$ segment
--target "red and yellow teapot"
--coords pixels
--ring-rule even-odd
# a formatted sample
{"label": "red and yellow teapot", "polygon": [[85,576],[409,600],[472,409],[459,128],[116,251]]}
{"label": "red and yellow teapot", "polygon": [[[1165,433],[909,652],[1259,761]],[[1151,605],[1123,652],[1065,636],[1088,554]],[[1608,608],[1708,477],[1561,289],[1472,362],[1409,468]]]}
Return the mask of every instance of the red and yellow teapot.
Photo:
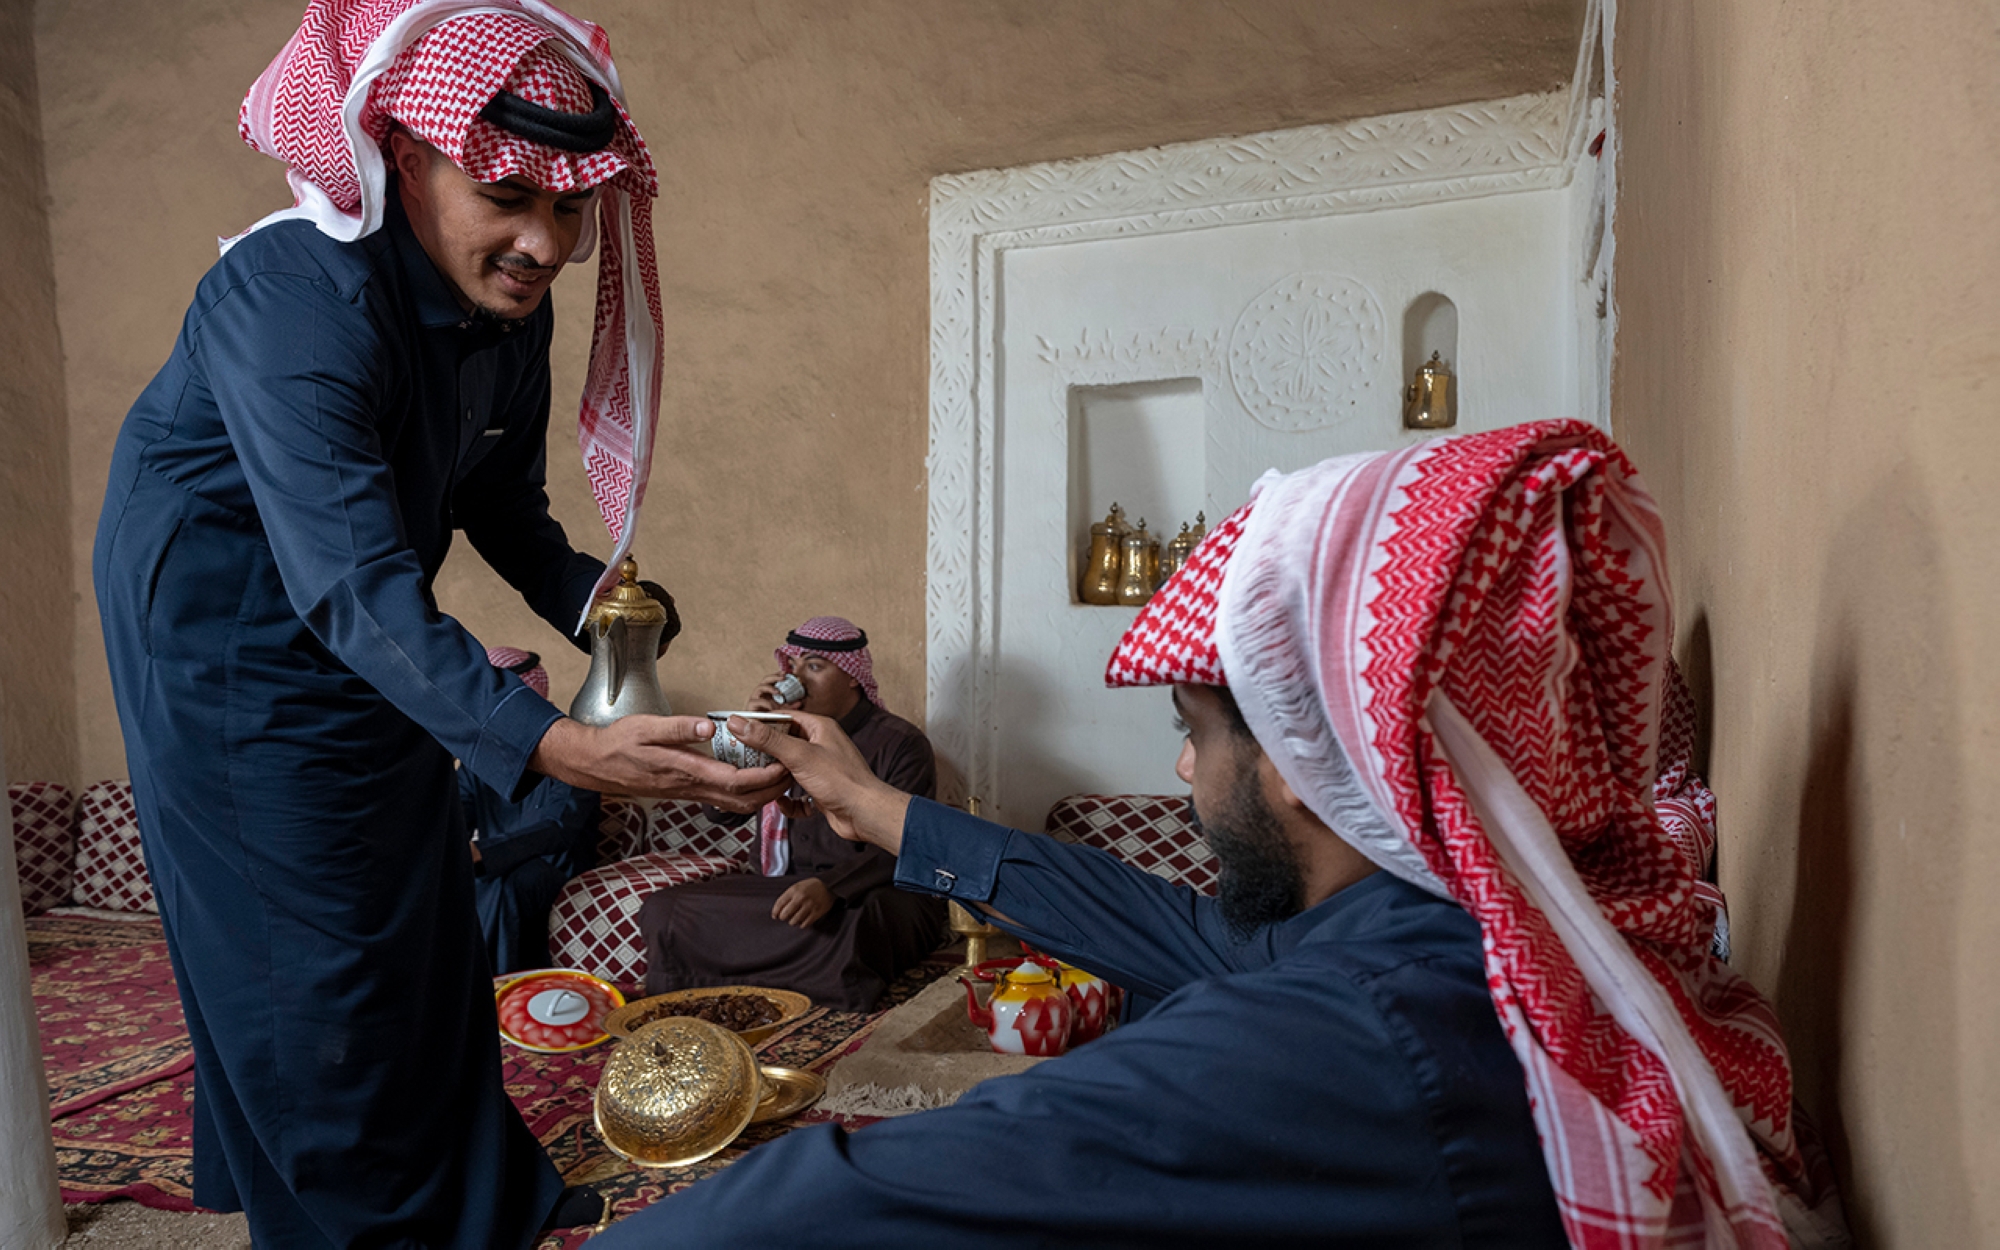
{"label": "red and yellow teapot", "polygon": [[973,976],[996,984],[985,1006],[980,1003],[973,981],[962,975],[959,979],[966,988],[968,1015],[973,1024],[986,1032],[991,1048],[998,1053],[1052,1056],[1101,1036],[1108,1029],[1117,1005],[1117,988],[1091,973],[1032,951],[1024,958],[988,960],[974,967]]}

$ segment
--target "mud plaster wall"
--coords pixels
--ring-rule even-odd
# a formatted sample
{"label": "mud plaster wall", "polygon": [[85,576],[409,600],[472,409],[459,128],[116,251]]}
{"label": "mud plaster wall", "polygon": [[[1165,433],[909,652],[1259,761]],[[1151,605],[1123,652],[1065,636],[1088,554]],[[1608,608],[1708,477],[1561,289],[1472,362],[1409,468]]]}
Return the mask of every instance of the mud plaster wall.
{"label": "mud plaster wall", "polygon": [[[1125,0],[1066,6],[1017,0],[737,3],[631,1],[574,6],[610,30],[638,122],[664,174],[657,224],[667,343],[661,447],[637,551],[646,571],[674,589],[688,628],[662,670],[677,709],[735,706],[756,686],[785,630],[814,613],[847,614],[868,628],[889,706],[922,719],[928,318],[927,193],[933,175],[1546,90],[1567,84],[1582,20],[1581,0],[1409,0],[1361,6],[1273,0],[1225,5]],[[126,408],[168,352],[193,285],[214,257],[214,240],[289,202],[278,165],[243,148],[233,128],[241,93],[295,27],[299,0],[221,0],[163,5],[124,0],[46,0],[36,14],[61,316],[69,352],[81,772],[90,778],[124,773],[87,571],[111,439]],[[608,547],[574,452],[574,412],[588,341],[594,261],[559,280],[551,467],[555,512],[582,546]],[[484,640],[530,646],[548,655],[559,702],[580,683],[585,665],[463,546],[439,581],[440,601]]]}
{"label": "mud plaster wall", "polygon": [[29,0],[0,0],[0,270],[9,276],[7,299],[0,301],[0,430],[6,446],[0,457],[0,730],[12,779],[77,780],[77,758],[70,494],[62,355],[57,328],[55,282],[51,259]]}
{"label": "mud plaster wall", "polygon": [[2000,535],[1991,479],[2000,456],[2000,174],[1990,137],[2000,125],[2000,9],[1968,0],[1825,6],[1653,0],[1620,5],[1617,58],[1623,147],[1617,252],[1620,313],[1613,424],[1665,506],[1680,613],[1679,647],[1711,712],[1710,775],[1721,801],[1721,880],[1732,901],[1738,966],[1775,999],[1796,1056],[1799,1094],[1828,1130],[1862,1246],[1919,1248],[2000,1245],[2000,1061],[2000,907],[2000,683],[1992,659],[1992,630],[2000,615]]}

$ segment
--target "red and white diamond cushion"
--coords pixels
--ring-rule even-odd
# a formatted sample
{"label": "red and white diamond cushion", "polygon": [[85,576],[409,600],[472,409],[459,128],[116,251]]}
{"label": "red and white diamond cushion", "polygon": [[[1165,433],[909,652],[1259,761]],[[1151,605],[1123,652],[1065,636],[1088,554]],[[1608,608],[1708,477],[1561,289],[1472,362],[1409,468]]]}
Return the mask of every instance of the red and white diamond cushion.
{"label": "red and white diamond cushion", "polygon": [[79,905],[111,910],[157,912],[157,905],[145,866],[132,790],[127,781],[102,781],[87,788],[80,797],[77,812],[77,833],[72,901]]}
{"label": "red and white diamond cushion", "polygon": [[12,813],[15,860],[24,913],[31,916],[69,901],[74,863],[74,824],[75,796],[68,788],[57,783],[38,781],[9,785],[8,796]]}
{"label": "red and white diamond cushion", "polygon": [[634,800],[607,796],[602,800],[596,854],[597,864],[611,864],[631,857],[646,850],[648,814],[643,804]]}
{"label": "red and white diamond cushion", "polygon": [[744,870],[739,862],[722,857],[652,852],[590,870],[568,882],[550,912],[550,950],[555,966],[583,971],[627,990],[639,988],[645,973],[645,957],[637,913],[648,896],[664,888]]}
{"label": "red and white diamond cushion", "polygon": [[1182,796],[1113,795],[1072,795],[1057,802],[1048,814],[1044,829],[1058,840],[1098,847],[1143,870],[1211,896],[1216,892],[1217,870],[1208,844],[1190,820],[1190,799]]}
{"label": "red and white diamond cushion", "polygon": [[662,800],[653,807],[648,851],[719,857],[736,861],[747,870],[755,870],[754,835],[758,826],[754,818],[744,820],[735,825],[724,825],[712,819],[700,804],[686,801]]}

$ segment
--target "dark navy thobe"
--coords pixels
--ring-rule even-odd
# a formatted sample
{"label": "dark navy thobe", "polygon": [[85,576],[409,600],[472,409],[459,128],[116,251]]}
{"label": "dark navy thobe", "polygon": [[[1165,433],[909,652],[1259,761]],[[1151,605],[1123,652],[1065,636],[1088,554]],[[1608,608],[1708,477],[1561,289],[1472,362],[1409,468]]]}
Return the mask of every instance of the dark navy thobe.
{"label": "dark navy thobe", "polygon": [[597,793],[548,778],[518,801],[500,794],[461,768],[458,779],[461,805],[480,852],[475,867],[475,904],[484,944],[494,974],[542,968],[549,966],[548,922],[551,909],[566,882],[594,866],[602,799]]}
{"label": "dark navy thobe", "polygon": [[483,646],[436,607],[431,585],[458,528],[546,621],[567,635],[602,565],[572,550],[547,510],[544,481],[551,312],[547,305],[513,326],[466,318],[416,240],[392,191],[386,228],[345,245],[300,222],[274,225],[242,239],[202,279],[170,358],[131,410],[115,444],[92,568],[144,844],[196,1057],[195,1202],[214,1209],[247,1209],[257,1246],[525,1246],[560,1193],[561,1181],[502,1090],[490,981],[472,903],[472,875],[451,760],[509,796],[539,780],[525,765],[557,710],[486,659]]}
{"label": "dark navy thobe", "polygon": [[805,1236],[816,1246],[1005,1247],[1051,1244],[1212,1247],[1222,1245],[1547,1248],[1567,1246],[1529,1111],[1524,1080],[1487,996],[1478,925],[1460,909],[1380,871],[1292,919],[1234,941],[1212,899],[1151,876],[1098,851],[1001,828],[932,802],[912,800],[905,826],[898,882],[1004,911],[1021,937],[1105,977],[1164,999],[1149,1015],[1065,1056],[977,1086],[952,1106],[846,1132],[831,1123],[800,1128],[611,1230],[592,1245],[615,1248],[778,1245]]}

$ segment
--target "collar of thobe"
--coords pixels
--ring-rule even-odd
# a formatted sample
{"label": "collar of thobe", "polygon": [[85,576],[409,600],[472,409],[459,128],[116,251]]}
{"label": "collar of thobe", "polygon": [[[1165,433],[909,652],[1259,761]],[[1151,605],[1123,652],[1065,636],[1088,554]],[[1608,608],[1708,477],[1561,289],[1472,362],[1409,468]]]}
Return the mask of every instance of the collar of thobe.
{"label": "collar of thobe", "polygon": [[385,226],[394,246],[420,326],[428,329],[473,328],[474,319],[461,305],[451,287],[416,236],[392,181],[385,209]]}
{"label": "collar of thobe", "polygon": [[851,737],[876,714],[878,708],[864,696],[858,698],[855,706],[837,722],[845,734]]}

